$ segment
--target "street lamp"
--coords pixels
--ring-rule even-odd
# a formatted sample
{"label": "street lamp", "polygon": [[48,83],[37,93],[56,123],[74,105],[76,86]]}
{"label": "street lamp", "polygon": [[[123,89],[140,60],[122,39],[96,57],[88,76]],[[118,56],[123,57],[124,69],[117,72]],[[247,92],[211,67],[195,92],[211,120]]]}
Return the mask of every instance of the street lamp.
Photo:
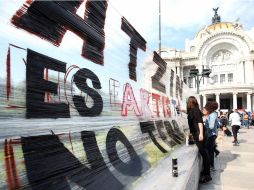
{"label": "street lamp", "polygon": [[199,90],[200,82],[203,77],[205,77],[209,78],[210,72],[211,74],[211,69],[203,69],[202,74],[201,72],[200,74],[198,69],[191,69],[189,75],[190,73],[190,76],[194,77],[197,85],[197,94],[199,94]]}

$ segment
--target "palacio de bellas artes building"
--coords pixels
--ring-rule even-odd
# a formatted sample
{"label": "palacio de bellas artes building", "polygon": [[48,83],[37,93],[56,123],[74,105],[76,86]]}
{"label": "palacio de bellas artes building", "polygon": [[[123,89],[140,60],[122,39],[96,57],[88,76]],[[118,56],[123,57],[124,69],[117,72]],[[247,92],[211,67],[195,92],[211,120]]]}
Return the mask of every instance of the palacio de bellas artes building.
{"label": "palacio de bellas artes building", "polygon": [[[165,48],[161,49],[161,57],[170,65],[172,65],[173,69],[189,87],[193,89],[194,92],[197,92],[197,87],[199,87],[198,91],[200,96],[200,102],[201,106],[205,105],[207,101],[211,101],[216,100],[219,104],[219,109],[224,110],[239,108],[237,109],[244,109],[248,111],[254,111],[254,35],[249,31],[245,31],[242,25],[238,21],[234,22],[221,22],[221,19],[217,12],[218,8],[214,9],[214,14],[211,25],[205,27],[198,32],[193,40],[185,39],[185,49],[184,51],[173,48]],[[197,85],[197,77],[194,77],[190,72],[198,68],[200,83]],[[211,72],[209,77],[202,77],[202,72],[209,69]]]}

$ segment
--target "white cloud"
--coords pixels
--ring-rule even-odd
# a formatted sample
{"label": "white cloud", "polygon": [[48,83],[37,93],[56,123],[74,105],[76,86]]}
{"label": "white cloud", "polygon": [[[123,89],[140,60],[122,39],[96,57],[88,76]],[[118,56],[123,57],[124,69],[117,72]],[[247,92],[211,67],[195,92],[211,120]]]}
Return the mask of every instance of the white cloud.
{"label": "white cloud", "polygon": [[[252,8],[254,5],[254,0],[187,0],[161,0],[161,12],[162,24],[173,28],[178,29],[192,27],[198,25],[210,25],[212,18],[214,14],[212,8],[219,7],[218,13],[221,17],[221,21],[227,21],[231,22],[235,21],[238,17],[243,18],[240,20],[245,20],[253,13]],[[139,30],[146,33],[152,29],[156,31],[159,28],[154,24],[158,24],[158,20],[159,2],[158,0],[127,0],[109,0],[112,5],[117,8],[122,15],[123,15]]]}
{"label": "white cloud", "polygon": [[[193,38],[196,33],[206,25],[212,24],[212,18],[214,14],[212,7],[213,8],[219,7],[218,13],[221,17],[221,22],[234,22],[239,17],[244,27],[250,28],[250,25],[254,25],[251,23],[254,18],[254,13],[251,8],[254,7],[254,0],[161,0],[162,37],[163,36],[162,42],[167,42],[162,46],[167,46],[169,41],[173,42],[173,38],[175,39],[174,44],[178,39],[186,38],[174,31],[188,31],[193,34],[187,38]],[[150,44],[158,44],[158,39],[159,31],[158,27],[159,23],[159,0],[109,0],[109,5],[115,7],[119,12],[119,14],[123,15]],[[172,42],[169,46],[173,46]],[[185,47],[183,43],[181,47]],[[182,39],[181,43],[185,40]],[[174,32],[173,37],[172,32]]]}
{"label": "white cloud", "polygon": [[158,5],[158,1],[152,0],[109,0],[109,6],[111,6],[115,8],[121,16],[124,16],[136,29],[136,30],[142,32],[140,33],[144,33],[148,31],[151,26],[154,26],[154,23],[157,22],[158,18],[158,11],[159,7]]}

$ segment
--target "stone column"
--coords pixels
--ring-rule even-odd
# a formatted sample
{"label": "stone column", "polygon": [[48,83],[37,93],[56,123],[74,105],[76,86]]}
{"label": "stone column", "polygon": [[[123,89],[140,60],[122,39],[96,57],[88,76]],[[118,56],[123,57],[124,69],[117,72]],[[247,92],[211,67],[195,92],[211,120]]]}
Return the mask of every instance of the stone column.
{"label": "stone column", "polygon": [[252,95],[252,111],[254,111],[254,95]]}
{"label": "stone column", "polygon": [[198,88],[196,86],[196,82],[195,77],[192,78],[193,88],[197,89],[195,88]]}
{"label": "stone column", "polygon": [[251,111],[251,94],[253,93],[249,92],[247,94],[247,110],[250,111]]}
{"label": "stone column", "polygon": [[181,65],[180,64],[179,71],[179,76],[182,81],[183,79],[183,69]]}
{"label": "stone column", "polygon": [[233,109],[237,109],[237,92],[233,92]]}
{"label": "stone column", "polygon": [[206,94],[201,95],[203,96],[203,108],[206,104]]}
{"label": "stone column", "polygon": [[216,93],[215,96],[216,94],[216,101],[218,104],[218,109],[220,109],[220,93]]}

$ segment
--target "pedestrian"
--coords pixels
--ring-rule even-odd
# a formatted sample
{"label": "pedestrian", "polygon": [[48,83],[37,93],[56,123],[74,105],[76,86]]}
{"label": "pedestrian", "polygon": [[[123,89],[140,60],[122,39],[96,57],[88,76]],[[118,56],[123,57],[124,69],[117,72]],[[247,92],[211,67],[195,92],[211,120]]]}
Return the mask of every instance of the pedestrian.
{"label": "pedestrian", "polygon": [[207,147],[210,163],[210,167],[213,171],[214,169],[214,153],[219,154],[219,151],[215,148],[216,144],[215,141],[218,135],[218,125],[219,127],[218,115],[216,111],[218,108],[218,103],[214,101],[215,102],[208,102],[205,106],[203,110],[204,117],[206,118],[205,122],[205,126],[206,128],[208,138],[207,143]]}
{"label": "pedestrian", "polygon": [[223,129],[223,127],[226,127],[228,122],[227,119],[226,114],[227,113],[223,112],[220,117],[221,128]]}
{"label": "pedestrian", "polygon": [[226,119],[230,117],[228,116],[227,118],[226,113],[224,113],[220,116],[220,120],[221,126],[220,126],[222,130],[224,133],[225,134],[228,136],[232,136],[232,135],[231,131],[227,128],[228,123],[228,119]]}
{"label": "pedestrian", "polygon": [[254,125],[254,110],[251,115],[251,121],[252,119],[251,124],[253,127]]}
{"label": "pedestrian", "polygon": [[230,124],[231,122],[232,129],[234,140],[232,143],[234,143],[234,145],[240,144],[239,143],[237,139],[237,135],[238,131],[240,128],[241,123],[241,119],[237,109],[235,109],[233,113],[230,114],[229,119]]}
{"label": "pedestrian", "polygon": [[250,127],[252,122],[252,118],[251,115],[252,115],[251,111],[249,111],[247,112],[249,117],[248,116],[249,120],[248,125],[248,130]]}
{"label": "pedestrian", "polygon": [[203,124],[202,113],[200,109],[199,110],[199,105],[196,98],[194,96],[190,96],[188,99],[187,104],[187,109],[185,110],[179,110],[186,112],[188,116],[188,122],[189,128],[195,142],[196,146],[197,146],[203,160],[203,170],[201,173],[199,182],[201,183],[205,183],[211,181],[212,179],[210,175],[210,164],[207,150],[205,146],[206,141],[205,132],[205,128]]}
{"label": "pedestrian", "polygon": [[249,116],[247,112],[247,111],[244,110],[243,113],[243,124],[245,128],[249,128]]}

